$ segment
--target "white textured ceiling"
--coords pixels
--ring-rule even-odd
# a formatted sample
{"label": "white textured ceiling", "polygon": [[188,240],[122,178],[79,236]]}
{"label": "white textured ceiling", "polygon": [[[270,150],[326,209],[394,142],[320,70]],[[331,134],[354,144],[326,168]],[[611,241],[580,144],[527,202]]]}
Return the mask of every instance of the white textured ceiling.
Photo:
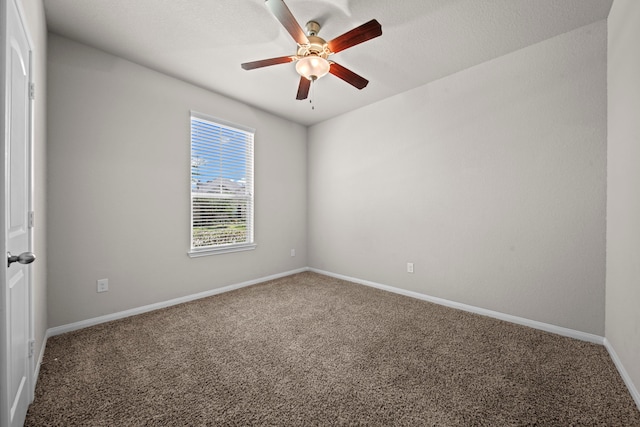
{"label": "white textured ceiling", "polygon": [[329,40],[375,17],[382,25],[383,36],[335,54],[332,59],[368,79],[371,83],[360,91],[330,74],[315,82],[311,94],[315,110],[308,102],[295,100],[298,78],[292,63],[245,71],[239,65],[244,62],[295,54],[295,42],[269,11],[262,0],[44,0],[48,26],[51,31],[303,124],[310,125],[402,92],[508,53],[607,17],[613,0],[284,0],[302,27],[308,20],[317,20],[322,26],[319,36]]}

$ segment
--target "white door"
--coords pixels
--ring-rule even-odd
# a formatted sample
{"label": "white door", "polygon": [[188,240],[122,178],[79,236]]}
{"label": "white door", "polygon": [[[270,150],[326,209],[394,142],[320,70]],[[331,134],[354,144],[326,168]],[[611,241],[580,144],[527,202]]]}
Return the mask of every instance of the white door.
{"label": "white door", "polygon": [[2,368],[3,372],[0,388],[2,394],[0,426],[22,426],[31,397],[31,385],[29,355],[31,305],[30,300],[30,263],[34,258],[30,251],[31,241],[29,219],[31,189],[30,176],[31,170],[30,117],[30,48],[27,36],[14,0],[1,1],[6,9],[4,29],[6,35],[4,50],[4,157],[3,177],[4,183],[4,220],[3,235],[8,259],[4,269],[1,302],[1,328]]}

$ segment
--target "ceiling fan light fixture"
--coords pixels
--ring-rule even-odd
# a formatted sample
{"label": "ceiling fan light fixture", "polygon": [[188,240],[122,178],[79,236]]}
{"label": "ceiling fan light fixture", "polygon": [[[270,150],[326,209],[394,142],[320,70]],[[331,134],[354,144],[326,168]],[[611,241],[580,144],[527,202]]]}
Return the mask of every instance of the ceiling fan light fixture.
{"label": "ceiling fan light fixture", "polygon": [[311,81],[314,81],[322,77],[328,73],[330,68],[330,64],[328,60],[319,56],[311,55],[299,59],[296,64],[296,71],[302,76]]}

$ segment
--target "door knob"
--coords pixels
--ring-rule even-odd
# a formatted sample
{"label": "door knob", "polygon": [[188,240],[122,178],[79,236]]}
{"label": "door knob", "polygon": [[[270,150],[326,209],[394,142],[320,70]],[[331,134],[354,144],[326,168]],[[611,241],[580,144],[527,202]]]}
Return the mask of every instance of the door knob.
{"label": "door knob", "polygon": [[26,252],[22,253],[19,255],[13,255],[12,256],[10,252],[7,253],[8,257],[8,266],[15,262],[19,262],[21,264],[29,264],[33,262],[36,258],[34,254],[31,252]]}

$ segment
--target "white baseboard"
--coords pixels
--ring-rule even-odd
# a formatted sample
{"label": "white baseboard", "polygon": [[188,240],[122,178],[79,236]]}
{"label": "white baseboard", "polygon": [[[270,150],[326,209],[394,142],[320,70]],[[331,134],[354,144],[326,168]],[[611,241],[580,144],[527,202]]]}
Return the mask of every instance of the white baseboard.
{"label": "white baseboard", "polygon": [[37,380],[39,376],[40,368],[42,364],[44,356],[46,346],[49,335],[50,337],[49,331],[46,331],[41,347],[36,364],[33,375],[34,375],[34,379],[33,386],[35,392],[35,387]]}
{"label": "white baseboard", "polygon": [[35,396],[35,391],[39,375],[40,370],[43,360],[47,341],[49,334],[47,330],[43,339],[38,357],[35,362],[35,366],[31,365],[33,368],[30,395],[31,404]]}
{"label": "white baseboard", "polygon": [[73,331],[103,323],[128,317],[159,309],[191,301],[223,293],[260,283],[303,272],[308,271],[307,267],[289,271],[231,285],[177,298],[162,302],[147,305],[131,309],[76,322],[47,329],[47,336],[49,337]]}
{"label": "white baseboard", "polygon": [[325,271],[309,267],[309,271],[364,285],[430,302],[441,305],[498,319],[513,323],[522,325],[552,333],[602,345],[604,342],[604,338],[600,336],[571,329],[524,318],[486,309],[465,304],[395,287],[374,282]]}
{"label": "white baseboard", "polygon": [[610,342],[604,337],[604,345],[608,352],[629,391],[639,410],[640,410],[640,393],[631,379]]}

